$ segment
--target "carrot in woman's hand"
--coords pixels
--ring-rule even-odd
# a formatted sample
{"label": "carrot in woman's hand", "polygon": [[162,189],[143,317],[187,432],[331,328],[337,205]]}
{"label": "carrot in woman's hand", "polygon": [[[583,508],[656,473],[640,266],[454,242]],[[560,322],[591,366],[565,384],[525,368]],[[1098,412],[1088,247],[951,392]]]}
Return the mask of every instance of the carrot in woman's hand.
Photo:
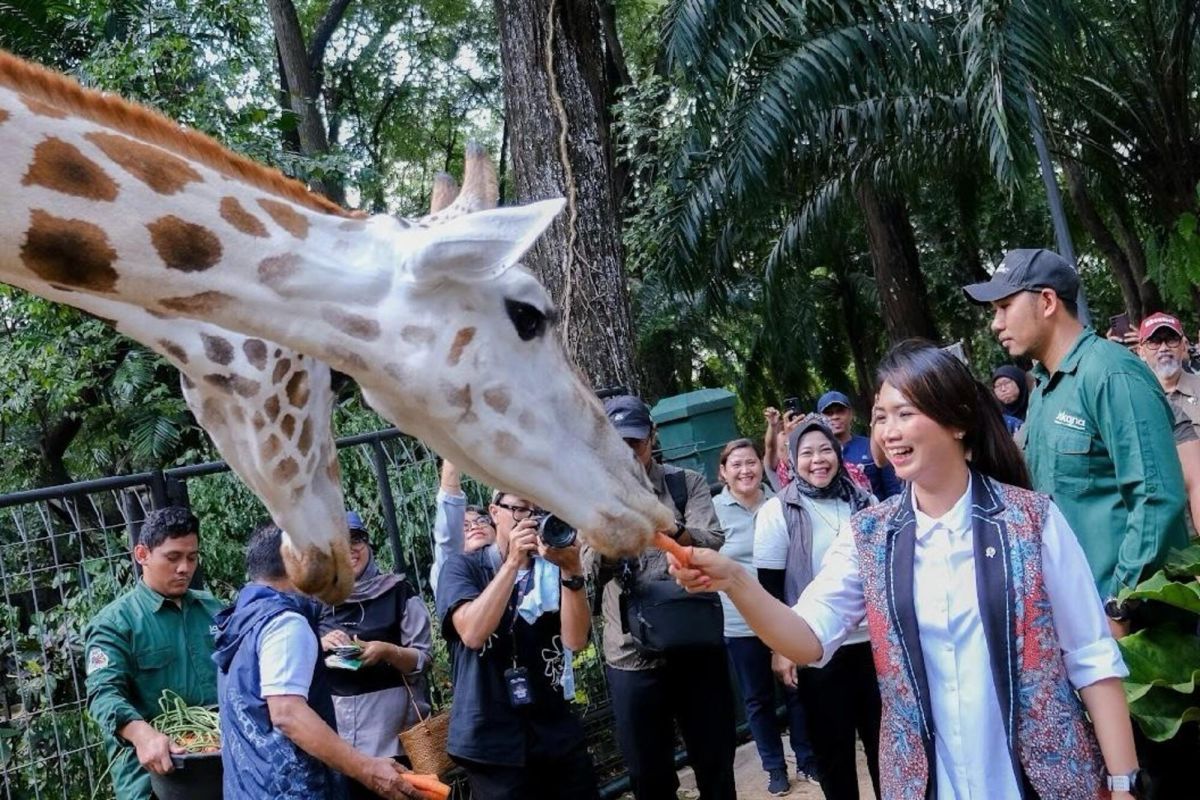
{"label": "carrot in woman's hand", "polygon": [[404,777],[413,787],[436,800],[448,800],[451,790],[449,786],[441,782],[438,776],[411,772],[405,772]]}
{"label": "carrot in woman's hand", "polygon": [[657,532],[654,537],[653,545],[659,549],[673,556],[683,568],[690,568],[691,564],[691,552],[692,548],[683,546],[663,532]]}

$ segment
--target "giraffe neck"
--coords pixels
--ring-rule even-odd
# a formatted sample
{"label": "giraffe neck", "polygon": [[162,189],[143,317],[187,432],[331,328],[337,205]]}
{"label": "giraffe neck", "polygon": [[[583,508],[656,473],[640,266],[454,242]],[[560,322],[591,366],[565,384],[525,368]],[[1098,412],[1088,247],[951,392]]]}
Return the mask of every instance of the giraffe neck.
{"label": "giraffe neck", "polygon": [[389,241],[405,224],[384,215],[367,220],[350,219],[304,207],[261,186],[233,178],[214,168],[137,139],[136,133],[112,129],[0,86],[0,136],[5,141],[6,157],[0,161],[0,182],[7,196],[0,220],[0,280],[40,294],[49,290],[96,295],[163,316],[202,318],[220,326],[286,343],[341,369],[358,342],[379,332],[373,309],[388,294],[393,275],[374,264],[389,264]]}

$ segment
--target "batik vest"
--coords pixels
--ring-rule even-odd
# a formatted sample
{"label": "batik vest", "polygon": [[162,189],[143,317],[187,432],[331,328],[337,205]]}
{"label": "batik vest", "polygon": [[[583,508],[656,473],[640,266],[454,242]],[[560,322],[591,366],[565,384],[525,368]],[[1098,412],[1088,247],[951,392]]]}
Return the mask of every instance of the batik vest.
{"label": "batik vest", "polygon": [[[1104,767],[1099,747],[1079,698],[1069,681],[1042,576],[1041,534],[1048,511],[1048,496],[1008,486],[973,472],[971,514],[979,606],[996,690],[1017,785],[1045,800],[1091,799],[1109,796],[1103,785]],[[866,607],[866,615],[883,706],[880,745],[880,781],[885,800],[919,800],[936,797],[934,726],[914,604],[913,581],[916,520],[909,485],[903,493],[858,514],[852,520]]]}

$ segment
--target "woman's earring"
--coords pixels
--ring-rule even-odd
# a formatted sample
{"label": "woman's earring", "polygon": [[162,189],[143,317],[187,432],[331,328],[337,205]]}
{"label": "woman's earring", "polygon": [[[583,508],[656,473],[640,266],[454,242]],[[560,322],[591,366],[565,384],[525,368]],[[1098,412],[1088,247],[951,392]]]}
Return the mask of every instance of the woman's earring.
{"label": "woman's earring", "polygon": [[956,439],[961,440],[965,437],[965,432],[955,432],[954,436]]}

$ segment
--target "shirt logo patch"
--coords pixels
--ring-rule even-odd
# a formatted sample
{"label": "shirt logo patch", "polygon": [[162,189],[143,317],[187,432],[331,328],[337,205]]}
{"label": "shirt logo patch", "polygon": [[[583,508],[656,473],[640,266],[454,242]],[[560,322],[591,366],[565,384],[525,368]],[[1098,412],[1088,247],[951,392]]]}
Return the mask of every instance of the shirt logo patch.
{"label": "shirt logo patch", "polygon": [[1077,431],[1086,432],[1086,422],[1083,418],[1070,414],[1065,411],[1060,411],[1054,419],[1055,424],[1063,426]]}
{"label": "shirt logo patch", "polygon": [[110,665],[110,660],[106,653],[99,647],[93,646],[88,653],[86,663],[85,674],[89,675],[98,670],[106,668]]}

